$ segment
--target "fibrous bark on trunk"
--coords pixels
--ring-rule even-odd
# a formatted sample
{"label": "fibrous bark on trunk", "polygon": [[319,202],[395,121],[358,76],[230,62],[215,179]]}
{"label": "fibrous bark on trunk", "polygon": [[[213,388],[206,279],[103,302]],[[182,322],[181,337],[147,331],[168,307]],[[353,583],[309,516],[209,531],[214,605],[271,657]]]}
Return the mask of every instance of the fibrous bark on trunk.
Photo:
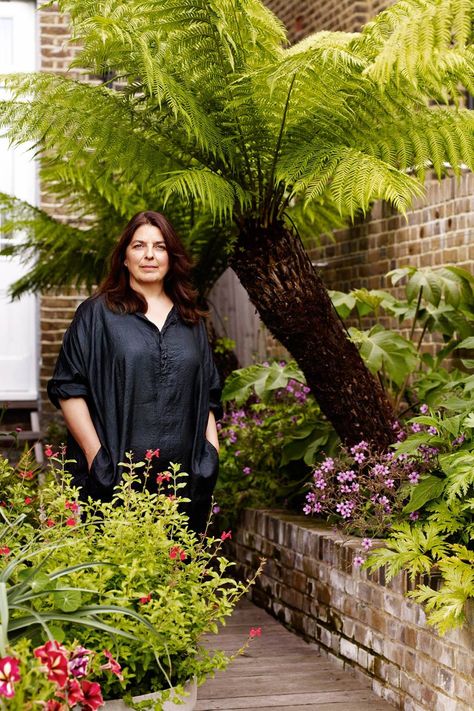
{"label": "fibrous bark on trunk", "polygon": [[292,355],[304,373],[308,384],[323,412],[330,421],[345,444],[351,445],[363,440],[369,440],[381,449],[394,440],[392,425],[395,416],[383,391],[364,364],[355,345],[349,339],[345,329],[333,306],[320,275],[315,270],[299,238],[281,223],[265,228],[258,223],[247,221],[241,228],[231,264],[265,325]]}

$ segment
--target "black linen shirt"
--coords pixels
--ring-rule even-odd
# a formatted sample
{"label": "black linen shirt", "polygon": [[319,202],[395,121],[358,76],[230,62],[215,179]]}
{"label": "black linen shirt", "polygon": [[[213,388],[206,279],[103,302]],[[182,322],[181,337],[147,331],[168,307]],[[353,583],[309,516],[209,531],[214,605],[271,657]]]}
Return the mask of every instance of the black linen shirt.
{"label": "black linen shirt", "polygon": [[160,331],[143,313],[117,314],[108,309],[103,296],[88,298],[80,305],[70,326],[66,332],[53,377],[48,384],[48,394],[54,405],[59,408],[59,400],[80,396],[86,400],[101,446],[89,472],[84,454],[70,434],[68,440],[68,457],[77,460],[70,468],[74,483],[94,498],[109,498],[113,488],[121,480],[122,470],[118,462],[124,462],[126,452],[133,451],[135,461],[143,461],[147,449],[160,449],[160,458],[155,462],[154,473],[165,470],[171,461],[179,463],[190,476],[185,494],[192,499],[191,510],[197,515],[196,509],[208,509],[218,470],[218,453],[205,437],[209,411],[213,410],[218,419],[221,413],[219,380],[203,321],[191,327],[183,322],[174,305]]}

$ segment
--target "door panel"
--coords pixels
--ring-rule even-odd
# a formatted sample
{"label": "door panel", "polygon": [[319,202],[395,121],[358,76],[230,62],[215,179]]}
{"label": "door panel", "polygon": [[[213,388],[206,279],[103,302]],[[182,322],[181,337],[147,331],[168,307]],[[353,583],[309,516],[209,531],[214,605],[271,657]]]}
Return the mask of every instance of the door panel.
{"label": "door panel", "polygon": [[[12,303],[8,295],[9,286],[27,271],[28,267],[16,258],[0,257],[0,401],[36,399],[38,392],[38,308],[36,296],[28,295]],[[36,19],[34,2],[0,2],[0,74],[36,70]],[[0,191],[14,195],[31,203],[36,204],[36,176],[35,165],[25,147],[12,149],[0,133]],[[19,239],[19,234],[13,234],[8,239]],[[0,239],[3,246],[7,240],[3,235]],[[0,95],[5,97],[5,89],[0,88]]]}

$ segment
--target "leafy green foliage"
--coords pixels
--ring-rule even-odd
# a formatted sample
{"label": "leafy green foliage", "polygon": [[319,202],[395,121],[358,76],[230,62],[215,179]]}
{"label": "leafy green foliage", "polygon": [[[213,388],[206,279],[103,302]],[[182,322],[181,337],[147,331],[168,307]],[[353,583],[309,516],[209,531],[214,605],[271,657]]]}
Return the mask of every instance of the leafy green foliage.
{"label": "leafy green foliage", "polygon": [[466,620],[466,604],[474,598],[474,552],[465,546],[453,544],[450,548],[451,555],[443,557],[438,563],[438,568],[441,573],[443,582],[439,589],[435,590],[425,585],[421,585],[410,594],[417,602],[425,604],[428,615],[429,622],[438,628],[440,633],[444,634],[452,628],[463,624]]}
{"label": "leafy green foliage", "polygon": [[[378,290],[355,289],[348,293],[334,291],[329,293],[338,314],[344,319],[357,317],[359,328],[351,326],[349,332],[369,370],[377,376],[395,405],[401,405],[405,397],[410,402],[417,396],[433,404],[437,397],[446,397],[450,389],[455,390],[457,381],[467,395],[473,386],[474,380],[467,380],[461,372],[454,370],[450,373],[442,370],[441,365],[446,358],[461,349],[470,349],[473,345],[472,334],[474,326],[474,278],[467,270],[453,266],[430,268],[403,267],[389,272],[387,276],[394,286],[405,280],[405,299],[397,298],[389,292]],[[385,329],[379,322],[366,331],[362,329],[364,319],[379,321],[387,317],[396,318],[399,324],[409,335],[401,335],[398,331]],[[424,340],[427,333],[438,333],[442,339],[442,344],[434,357],[423,353]],[[470,367],[470,359],[462,358],[463,366]]]}
{"label": "leafy green foliage", "polygon": [[384,329],[381,325],[376,325],[368,332],[363,332],[353,327],[349,328],[351,338],[359,348],[362,358],[371,372],[375,374],[381,372],[388,380],[396,385],[401,386],[407,376],[411,374],[418,363],[415,345],[395,332]]}
{"label": "leafy green foliage", "polygon": [[248,586],[235,581],[229,574],[231,564],[221,553],[222,540],[211,536],[199,538],[187,528],[187,517],[180,509],[184,475],[175,464],[159,484],[157,493],[149,493],[144,483],[151,474],[151,463],[133,463],[131,456],[123,465],[128,469],[111,502],[77,501],[78,491],[70,487],[64,468],[68,465],[63,452],[51,455],[48,482],[29,496],[31,483],[3,461],[3,473],[11,480],[4,493],[6,498],[0,535],[3,549],[0,577],[0,602],[2,629],[10,641],[21,640],[27,636],[39,644],[46,637],[69,641],[80,639],[82,645],[94,650],[110,649],[124,667],[124,685],[115,678],[106,680],[104,690],[109,697],[123,696],[124,691],[143,693],[183,683],[196,674],[199,679],[228,663],[230,656],[219,651],[209,652],[201,644],[202,634],[215,632]]}
{"label": "leafy green foliage", "polygon": [[[395,525],[386,542],[386,547],[375,550],[366,563],[372,569],[385,565],[389,578],[406,569],[418,586],[409,594],[419,602],[425,604],[429,622],[435,626],[441,634],[465,622],[465,603],[474,597],[474,556],[471,549],[474,537],[474,446],[472,408],[472,397],[458,397],[440,401],[441,408],[411,419],[412,433],[396,446],[398,456],[407,457],[420,453],[431,465],[431,473],[412,488],[409,501],[404,510],[414,522]],[[434,575],[442,580],[436,588],[420,583],[420,574]]]}
{"label": "leafy green foliage", "polygon": [[[2,79],[10,93],[0,104],[0,124],[14,145],[30,142],[41,156],[43,184],[52,195],[65,201],[68,219],[62,224],[22,203],[12,207],[7,196],[0,199],[0,209],[11,214],[9,229],[27,221],[29,236],[7,249],[26,256],[34,249],[36,262],[28,275],[12,288],[16,296],[27,290],[100,280],[111,245],[125,217],[144,207],[165,209],[189,245],[195,242],[198,220],[204,219],[199,239],[220,248],[195,252],[199,259],[204,253],[214,268],[197,270],[202,294],[209,288],[209,274],[218,277],[240,226],[251,219],[264,226],[290,218],[304,234],[341,225],[341,221],[367,211],[374,200],[382,197],[404,212],[421,192],[425,171],[433,167],[440,177],[448,168],[458,175],[464,166],[473,167],[472,112],[459,107],[463,89],[472,90],[473,57],[470,0],[403,0],[381,14],[358,34],[319,32],[288,48],[282,23],[258,0],[190,0],[186,2],[141,0],[60,0],[58,8],[70,18],[73,38],[81,48],[71,66],[98,79],[88,84],[81,79],[44,74],[17,75]],[[86,277],[85,266],[100,243],[91,276]]]}
{"label": "leafy green foliage", "polygon": [[336,448],[337,438],[331,426],[323,416],[305,384],[303,375],[294,362],[284,363],[274,362],[270,364],[257,364],[234,372],[226,381],[223,394],[227,407],[223,421],[219,424],[222,447],[220,457],[220,472],[215,495],[220,510],[219,521],[233,522],[244,507],[260,507],[292,505],[302,496],[302,489],[310,474],[310,467],[323,451],[332,452]]}

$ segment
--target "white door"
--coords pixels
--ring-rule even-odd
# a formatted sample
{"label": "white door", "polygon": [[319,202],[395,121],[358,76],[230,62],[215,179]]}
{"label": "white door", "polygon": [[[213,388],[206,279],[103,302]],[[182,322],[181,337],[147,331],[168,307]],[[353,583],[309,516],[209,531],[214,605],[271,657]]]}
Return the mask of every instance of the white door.
{"label": "white door", "polygon": [[[29,268],[14,258],[0,256],[0,409],[3,402],[11,400],[34,400],[38,395],[38,309],[36,297],[28,295],[12,302],[8,295],[9,286]],[[0,74],[31,71],[36,70],[36,25],[35,2],[7,2],[0,0]],[[25,148],[12,150],[0,133],[0,192],[11,194],[32,204],[36,204],[36,175],[35,166]],[[0,96],[6,97],[5,90],[0,87]],[[0,235],[0,243],[5,244],[5,236]],[[19,235],[11,235],[8,239],[17,239]]]}

